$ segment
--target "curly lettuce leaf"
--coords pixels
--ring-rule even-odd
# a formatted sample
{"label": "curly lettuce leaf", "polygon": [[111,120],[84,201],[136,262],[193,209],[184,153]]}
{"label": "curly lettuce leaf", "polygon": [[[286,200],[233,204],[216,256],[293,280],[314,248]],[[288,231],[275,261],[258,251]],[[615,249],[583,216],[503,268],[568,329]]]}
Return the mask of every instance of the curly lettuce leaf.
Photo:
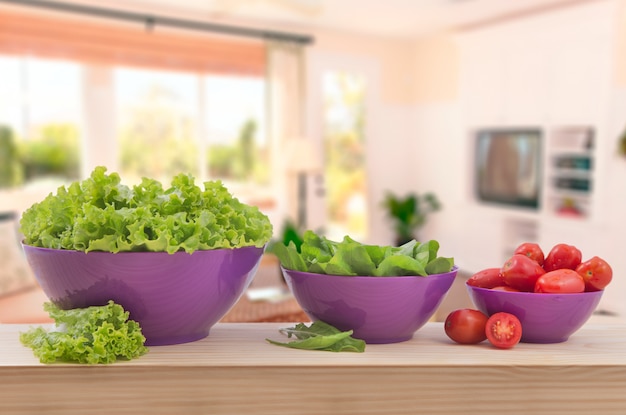
{"label": "curly lettuce leaf", "polygon": [[129,319],[129,313],[112,301],[104,306],[94,306],[80,309],[62,310],[51,303],[45,303],[44,308],[55,321],[58,330],[48,331],[41,327],[33,328],[26,332],[20,334],[21,343],[31,348],[41,363],[68,362],[87,364],[109,364],[121,359],[129,360],[145,354],[148,350],[145,346],[145,338],[138,323]]}
{"label": "curly lettuce leaf", "polygon": [[230,194],[221,181],[209,181],[204,183],[204,190],[196,185],[191,175],[179,174],[172,179],[170,188],[166,188],[157,180],[146,178],[132,188],[122,184],[118,173],[106,174],[106,167],[98,166],[87,180],[58,188],[56,194],[50,194],[43,200],[34,204],[24,212],[20,221],[20,228],[26,244],[47,248],[89,251],[123,252],[128,251],[158,251],[172,253],[180,251],[191,253],[197,250],[204,250],[250,246],[262,247],[271,239],[273,229],[268,217],[255,206],[244,204]]}
{"label": "curly lettuce leaf", "polygon": [[356,241],[347,236],[340,242],[332,241],[307,229],[303,236],[303,241],[299,251],[294,244],[285,245],[277,243],[269,247],[267,251],[276,255],[284,268],[292,270],[316,273],[349,276],[425,276],[448,272],[454,267],[454,259],[438,256],[440,246],[437,241],[431,240],[423,243],[413,240],[399,247],[390,246],[368,245]]}
{"label": "curly lettuce leaf", "polygon": [[322,321],[315,321],[309,327],[303,323],[299,323],[294,327],[278,330],[289,338],[295,337],[297,340],[289,342],[280,342],[269,339],[266,339],[269,343],[280,346],[298,349],[313,350],[319,350],[337,352],[364,352],[366,344],[363,340],[352,338],[353,330],[341,331],[331,325]]}

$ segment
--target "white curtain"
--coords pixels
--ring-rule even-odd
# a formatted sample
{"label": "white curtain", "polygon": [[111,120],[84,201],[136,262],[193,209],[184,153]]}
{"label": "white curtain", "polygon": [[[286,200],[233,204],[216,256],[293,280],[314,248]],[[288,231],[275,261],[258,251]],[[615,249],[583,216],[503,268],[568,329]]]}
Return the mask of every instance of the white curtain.
{"label": "white curtain", "polygon": [[[267,82],[268,136],[271,140],[272,158],[272,172],[280,215],[283,219],[288,218],[295,219],[297,207],[296,187],[294,185],[294,178],[289,173],[289,162],[286,150],[289,140],[304,136],[305,105],[306,101],[305,90],[305,46],[290,42],[269,42],[267,46]],[[276,223],[276,227],[281,225]]]}

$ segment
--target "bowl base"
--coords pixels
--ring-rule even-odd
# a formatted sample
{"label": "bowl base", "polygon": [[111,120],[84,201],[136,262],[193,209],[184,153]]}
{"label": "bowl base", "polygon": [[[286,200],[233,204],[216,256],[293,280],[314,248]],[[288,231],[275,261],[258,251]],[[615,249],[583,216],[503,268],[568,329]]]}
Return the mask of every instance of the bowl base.
{"label": "bowl base", "polygon": [[569,338],[570,337],[564,337],[566,338],[554,339],[526,339],[522,338],[520,341],[521,343],[538,344],[553,344],[566,342]]}

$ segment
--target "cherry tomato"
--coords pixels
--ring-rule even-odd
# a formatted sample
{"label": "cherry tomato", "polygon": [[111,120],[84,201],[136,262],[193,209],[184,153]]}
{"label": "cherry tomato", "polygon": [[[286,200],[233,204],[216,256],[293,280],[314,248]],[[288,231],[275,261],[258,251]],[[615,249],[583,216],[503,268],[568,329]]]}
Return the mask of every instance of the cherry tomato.
{"label": "cherry tomato", "polygon": [[478,310],[466,308],[453,311],[448,315],[444,323],[445,332],[449,338],[458,343],[463,344],[474,344],[482,342],[487,338],[485,329],[488,318],[488,316]]}
{"label": "cherry tomato", "polygon": [[548,272],[540,276],[536,282],[534,291],[538,293],[579,293],[585,291],[585,282],[582,276],[577,272],[573,270],[565,268]]}
{"label": "cherry tomato", "polygon": [[504,285],[500,286],[497,286],[492,288],[492,290],[502,291],[515,292],[521,292],[521,291],[515,288]]}
{"label": "cherry tomato", "polygon": [[585,283],[585,291],[597,291],[602,290],[611,282],[613,273],[610,265],[606,261],[601,258],[595,256],[590,259],[578,265],[575,271],[582,276]]}
{"label": "cherry tomato", "polygon": [[572,245],[562,243],[554,246],[550,251],[546,257],[543,266],[546,272],[565,268],[575,270],[577,266],[581,263],[582,255],[579,249]]}
{"label": "cherry tomato", "polygon": [[489,268],[480,271],[474,274],[468,279],[467,284],[472,286],[484,288],[492,288],[496,286],[504,285],[504,279],[501,273],[501,268]]}
{"label": "cherry tomato", "polygon": [[546,272],[536,261],[531,259],[525,255],[519,254],[515,254],[507,260],[501,269],[501,272],[504,279],[505,285],[512,287],[521,291],[525,291],[530,292],[534,290],[535,284],[538,278]]}
{"label": "cherry tomato", "polygon": [[521,339],[522,333],[522,326],[520,320],[515,315],[504,312],[499,312],[490,316],[486,324],[485,333],[490,343],[496,347],[506,349],[510,348],[518,344]]}
{"label": "cherry tomato", "polygon": [[532,243],[528,242],[520,244],[515,250],[513,254],[522,254],[536,261],[539,265],[543,265],[544,261],[544,252],[537,243]]}

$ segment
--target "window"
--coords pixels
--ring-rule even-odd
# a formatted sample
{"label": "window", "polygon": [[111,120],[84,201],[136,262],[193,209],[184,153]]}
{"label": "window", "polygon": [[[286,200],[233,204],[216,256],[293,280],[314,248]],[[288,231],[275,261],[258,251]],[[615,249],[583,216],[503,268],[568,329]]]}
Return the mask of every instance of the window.
{"label": "window", "polygon": [[364,77],[354,73],[339,71],[329,71],[324,74],[323,80],[324,102],[324,143],[326,163],[325,169],[328,218],[327,233],[330,238],[342,239],[344,235],[349,235],[358,240],[364,240],[367,235],[367,180],[365,169],[364,115],[366,86]]}
{"label": "window", "polygon": [[117,115],[117,127],[118,169],[121,176],[130,181],[137,182],[143,177],[156,178],[167,183],[174,175],[183,172],[192,174],[196,177],[200,177],[199,144],[197,130],[199,113],[198,108],[198,80],[196,75],[175,72],[127,69],[116,69],[114,77]]}
{"label": "window", "polygon": [[[182,171],[191,173],[201,180],[216,177],[235,181],[254,180],[259,184],[269,180],[267,147],[263,142],[263,88],[265,73],[266,41],[245,39],[160,27],[148,31],[141,25],[134,26],[105,19],[46,13],[17,8],[0,8],[0,19],[4,22],[0,40],[0,123],[8,126],[0,130],[1,162],[0,187],[19,185],[30,179],[52,174],[66,181],[76,179],[90,171],[97,165],[105,165],[133,181],[144,175],[166,180]],[[235,119],[227,112],[234,110],[246,120]],[[254,109],[245,111],[253,94]],[[221,160],[220,150],[229,156],[227,163]],[[246,92],[253,83],[256,91],[251,95]]]}
{"label": "window", "polygon": [[[259,77],[208,75],[143,69],[111,68],[114,74],[112,86],[117,105],[108,118],[117,124],[117,170],[126,179],[136,183],[143,175],[168,180],[177,173],[188,172],[202,180],[219,179],[237,186],[247,183],[266,186],[270,180],[270,154],[265,131],[265,80]],[[5,56],[0,59],[0,75],[7,81],[0,84],[0,124],[9,127],[12,135],[12,161],[17,163],[17,172],[11,182],[19,184],[56,175],[65,182],[77,179],[80,174],[82,107],[81,65],[77,63]]]}
{"label": "window", "polygon": [[204,89],[206,106],[205,119],[205,127],[208,150],[207,157],[208,177],[220,179],[228,183],[246,182],[256,185],[267,185],[270,180],[270,152],[265,130],[265,82],[262,78],[244,77],[206,76]]}
{"label": "window", "polygon": [[121,174],[137,181],[143,176],[169,180],[172,176],[181,172],[190,173],[200,180],[220,179],[230,187],[244,188],[246,184],[267,185],[269,181],[269,150],[265,136],[264,79],[256,77],[202,75],[174,72],[126,69],[117,69],[115,73],[115,94],[117,98],[118,142],[118,163]]}
{"label": "window", "polygon": [[[54,154],[64,155],[63,182],[82,178],[99,165],[120,173],[125,182],[137,183],[143,175],[164,181],[181,172],[193,173],[200,185],[203,180],[219,179],[243,202],[257,205],[267,213],[282,217],[292,204],[284,177],[280,140],[300,133],[300,126],[290,112],[300,113],[301,100],[293,98],[302,72],[291,68],[302,64],[302,53],[295,53],[297,59],[275,58],[270,66],[271,48],[282,42],[226,36],[159,26],[146,31],[144,26],[93,17],[43,13],[27,9],[0,7],[0,20],[6,23],[0,33],[0,56],[10,60],[34,60],[30,56],[65,64],[67,76],[48,69],[50,75],[40,93],[49,88],[52,98],[28,96],[10,89],[22,83],[20,64],[0,71],[16,73],[10,82],[0,84],[0,116],[10,120],[21,141],[23,126],[39,111],[55,123],[54,134],[69,138],[63,142],[65,150]],[[0,168],[0,176],[11,176],[9,185],[0,182],[0,187],[20,185],[11,169]],[[0,128],[0,145],[9,140],[8,149],[17,140],[1,138],[5,135]],[[1,153],[15,161],[17,151]],[[38,175],[52,170],[28,169]],[[57,189],[55,185],[38,192]]]}
{"label": "window", "polygon": [[79,177],[80,171],[81,136],[80,129],[82,116],[81,105],[81,66],[71,62],[23,57],[0,56],[0,77],[4,80],[0,85],[0,124],[4,126],[1,142],[4,168],[0,171],[0,181],[5,187],[36,182],[41,180],[70,181]]}

